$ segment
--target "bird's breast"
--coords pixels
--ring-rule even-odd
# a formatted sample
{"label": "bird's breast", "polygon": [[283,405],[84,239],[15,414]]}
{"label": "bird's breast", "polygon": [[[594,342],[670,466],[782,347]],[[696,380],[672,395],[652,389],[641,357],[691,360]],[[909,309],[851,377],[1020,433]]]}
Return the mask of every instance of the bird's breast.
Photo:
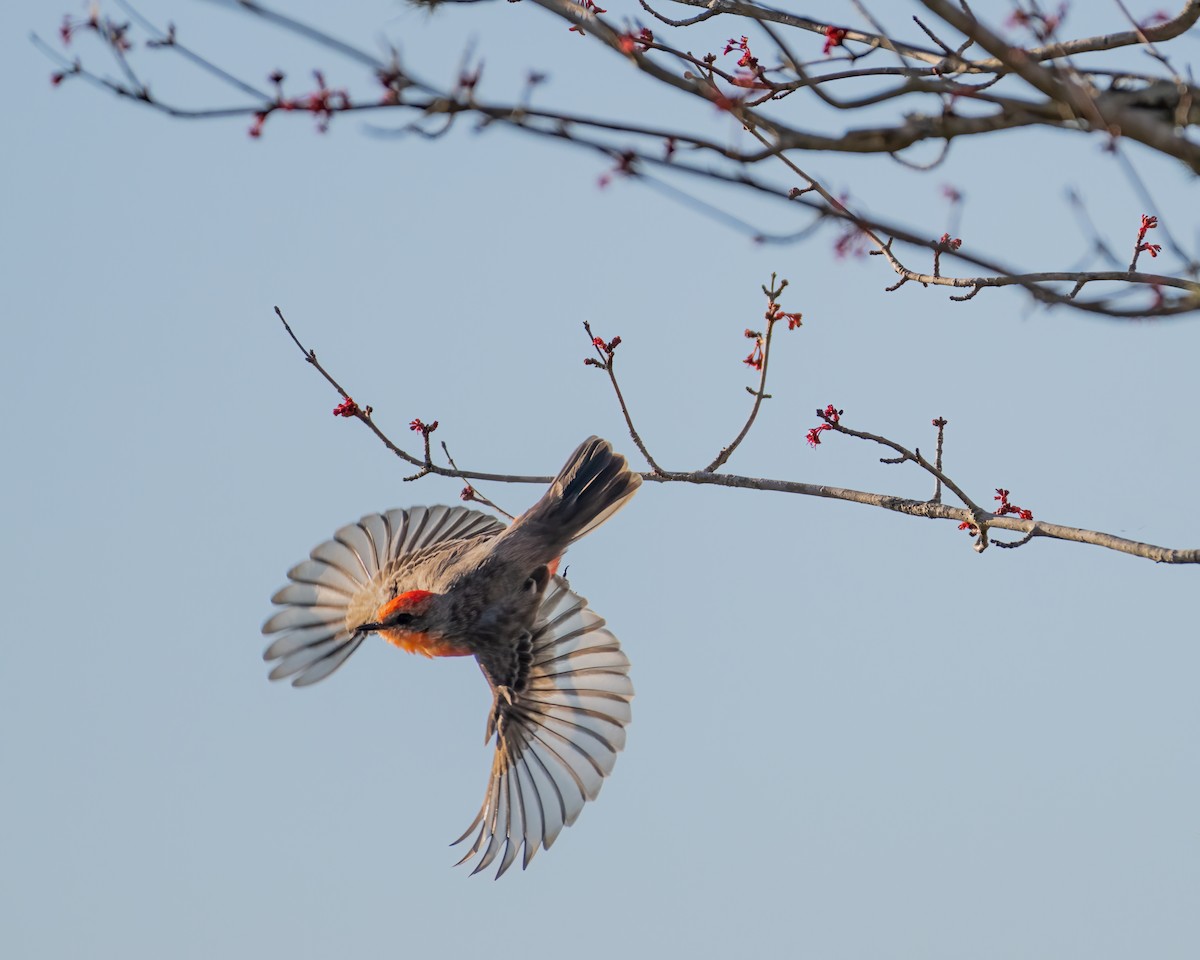
{"label": "bird's breast", "polygon": [[451,657],[472,655],[472,651],[464,645],[455,643],[444,638],[423,633],[385,629],[378,632],[388,642],[405,651],[429,657]]}

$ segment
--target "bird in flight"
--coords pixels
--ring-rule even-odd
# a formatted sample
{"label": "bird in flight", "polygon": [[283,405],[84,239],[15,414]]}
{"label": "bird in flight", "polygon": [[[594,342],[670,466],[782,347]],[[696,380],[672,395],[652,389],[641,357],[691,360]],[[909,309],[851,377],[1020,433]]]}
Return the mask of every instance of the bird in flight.
{"label": "bird in flight", "polygon": [[492,692],[485,742],[495,738],[495,751],[484,801],[474,821],[455,843],[475,837],[460,864],[478,856],[474,874],[498,860],[497,878],[521,856],[524,869],[541,847],[549,848],[564,827],[573,823],[587,801],[595,798],[624,744],[633,693],[628,660],[604,622],[556,571],[566,547],[606,521],[632,498],[642,480],[608,442],[593,436],[577,447],[543,497],[509,526],[484,513],[463,507],[416,507],[371,514],[343,528],[287,573],[289,582],[271,598],[279,608],[264,624],[262,633],[273,638],[263,656],[274,663],[270,679],[290,678],[294,686],[307,686],[333,674],[372,632],[402,650],[430,657],[474,656]]}

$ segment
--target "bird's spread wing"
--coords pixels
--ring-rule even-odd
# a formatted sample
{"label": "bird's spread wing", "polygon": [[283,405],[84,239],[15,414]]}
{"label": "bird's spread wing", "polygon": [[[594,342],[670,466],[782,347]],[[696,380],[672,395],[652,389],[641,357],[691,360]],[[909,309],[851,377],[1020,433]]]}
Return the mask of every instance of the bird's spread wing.
{"label": "bird's spread wing", "polygon": [[385,592],[387,576],[406,558],[435,544],[499,533],[505,526],[492,516],[462,507],[437,506],[394,509],[382,514],[372,514],[337,531],[334,538],[314,548],[308,559],[288,571],[289,583],[272,597],[272,602],[281,607],[262,627],[264,635],[277,635],[264,652],[264,660],[276,662],[269,676],[272,680],[291,677],[294,686],[310,685],[330,675],[358,648],[364,636],[352,634],[347,615],[362,609],[374,610],[387,599]]}
{"label": "bird's spread wing", "polygon": [[481,667],[491,683],[495,698],[488,732],[496,734],[496,748],[485,800],[473,823],[456,843],[476,832],[474,842],[460,863],[479,856],[473,873],[484,869],[499,857],[497,877],[505,872],[524,848],[522,864],[525,868],[541,846],[549,848],[564,826],[573,823],[587,801],[595,798],[625,742],[624,728],[631,718],[632,684],[628,676],[629,662],[614,636],[604,627],[605,621],[588,608],[585,599],[570,591],[562,578],[556,577],[542,602],[533,629],[509,656],[481,658]]}

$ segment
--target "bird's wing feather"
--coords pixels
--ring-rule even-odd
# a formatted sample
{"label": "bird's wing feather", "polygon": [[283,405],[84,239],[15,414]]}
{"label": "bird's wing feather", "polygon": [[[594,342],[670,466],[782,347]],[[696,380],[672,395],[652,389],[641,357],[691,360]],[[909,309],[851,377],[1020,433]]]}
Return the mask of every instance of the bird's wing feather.
{"label": "bird's wing feather", "polygon": [[332,674],[360,645],[364,636],[353,634],[347,617],[352,608],[376,607],[384,601],[387,575],[409,556],[439,544],[497,534],[505,528],[495,517],[463,507],[434,506],[397,509],[367,516],[337,531],[334,538],[317,546],[307,559],[288,571],[289,582],[271,598],[280,609],[264,623],[262,634],[275,637],[264,652],[264,660],[276,662],[269,675],[272,680],[290,677],[294,686],[310,685]]}
{"label": "bird's wing feather", "polygon": [[[496,748],[484,802],[472,824],[455,844],[476,836],[461,863],[480,857],[473,872],[483,870],[500,857],[496,876],[502,875],[523,851],[524,868],[541,847],[549,848],[563,828],[575,820],[586,802],[595,798],[624,744],[633,693],[628,660],[603,620],[556,576],[539,609],[528,643],[520,645],[509,659],[481,658],[481,666],[496,695],[488,733],[495,732]],[[525,667],[519,651],[522,645],[528,652]]]}

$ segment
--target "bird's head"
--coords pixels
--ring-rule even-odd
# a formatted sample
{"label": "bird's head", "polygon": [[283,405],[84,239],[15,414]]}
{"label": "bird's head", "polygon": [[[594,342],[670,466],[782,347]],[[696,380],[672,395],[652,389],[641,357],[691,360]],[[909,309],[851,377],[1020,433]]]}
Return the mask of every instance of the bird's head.
{"label": "bird's head", "polygon": [[374,612],[372,619],[357,626],[354,633],[376,632],[390,643],[406,651],[431,657],[467,655],[471,651],[445,637],[435,626],[438,595],[425,590],[411,590],[399,594],[384,603]]}

